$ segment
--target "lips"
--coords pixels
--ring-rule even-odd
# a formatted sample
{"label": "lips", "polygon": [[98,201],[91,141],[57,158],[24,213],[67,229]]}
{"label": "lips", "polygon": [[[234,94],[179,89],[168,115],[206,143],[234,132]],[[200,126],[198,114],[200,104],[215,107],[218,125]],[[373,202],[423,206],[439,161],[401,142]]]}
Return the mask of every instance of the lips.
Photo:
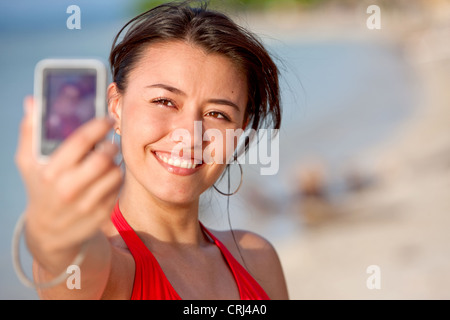
{"label": "lips", "polygon": [[203,166],[204,163],[200,160],[192,158],[188,158],[178,157],[174,156],[172,153],[161,151],[152,151],[155,157],[163,167],[167,169],[169,172],[180,175],[189,175],[195,173],[199,168]]}

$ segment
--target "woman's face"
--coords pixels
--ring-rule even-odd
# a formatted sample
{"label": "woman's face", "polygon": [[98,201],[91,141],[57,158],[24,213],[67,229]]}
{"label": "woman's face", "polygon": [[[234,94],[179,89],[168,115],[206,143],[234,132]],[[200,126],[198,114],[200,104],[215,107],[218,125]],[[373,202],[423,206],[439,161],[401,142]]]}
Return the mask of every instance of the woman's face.
{"label": "woman's face", "polygon": [[130,183],[163,201],[181,204],[197,200],[201,193],[213,185],[225,168],[228,158],[236,147],[236,139],[226,139],[227,129],[236,130],[243,128],[247,95],[246,77],[228,58],[217,54],[207,54],[199,47],[180,41],[171,41],[149,45],[128,76],[125,90],[110,107],[110,111],[118,118],[117,126],[120,130],[123,156],[126,167],[126,183]]}

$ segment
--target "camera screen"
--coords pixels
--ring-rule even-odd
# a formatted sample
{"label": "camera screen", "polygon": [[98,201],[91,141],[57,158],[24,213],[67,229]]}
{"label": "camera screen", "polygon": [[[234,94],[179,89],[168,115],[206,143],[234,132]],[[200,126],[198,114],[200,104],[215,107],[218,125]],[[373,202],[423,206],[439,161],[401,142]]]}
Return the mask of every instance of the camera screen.
{"label": "camera screen", "polygon": [[44,89],[45,101],[45,105],[43,117],[43,138],[48,141],[61,141],[68,137],[71,133],[81,125],[95,116],[96,88],[96,71],[87,69],[74,69],[72,70],[69,69],[65,70],[48,70],[44,77],[46,86]]}

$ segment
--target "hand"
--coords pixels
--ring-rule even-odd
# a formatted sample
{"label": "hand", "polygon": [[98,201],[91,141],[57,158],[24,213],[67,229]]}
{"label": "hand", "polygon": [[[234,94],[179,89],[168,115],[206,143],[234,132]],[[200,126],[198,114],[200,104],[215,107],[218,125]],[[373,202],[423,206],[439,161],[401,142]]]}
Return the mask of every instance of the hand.
{"label": "hand", "polygon": [[77,129],[54,153],[47,164],[39,163],[33,151],[33,120],[34,101],[32,97],[27,97],[24,102],[25,115],[21,125],[18,145],[16,155],[16,163],[20,171],[26,187],[28,198],[28,202],[26,210],[26,235],[28,247],[35,259],[49,271],[60,272],[61,268],[60,264],[69,262],[77,253],[82,243],[98,235],[101,227],[109,218],[122,182],[122,173],[120,169],[114,162],[114,157],[117,152],[117,147],[104,139],[106,135],[112,127],[112,122],[107,119],[94,119]]}

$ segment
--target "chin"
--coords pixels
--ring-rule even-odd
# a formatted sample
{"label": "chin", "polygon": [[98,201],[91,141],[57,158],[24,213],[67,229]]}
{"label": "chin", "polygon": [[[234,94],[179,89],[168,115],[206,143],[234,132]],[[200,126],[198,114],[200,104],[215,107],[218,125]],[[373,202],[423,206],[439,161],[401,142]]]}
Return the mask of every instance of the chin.
{"label": "chin", "polygon": [[185,188],[175,189],[171,188],[170,190],[164,190],[160,189],[156,191],[150,193],[157,199],[161,202],[173,206],[177,206],[186,207],[198,202],[200,197],[201,193],[195,192],[192,187],[190,188]]}

